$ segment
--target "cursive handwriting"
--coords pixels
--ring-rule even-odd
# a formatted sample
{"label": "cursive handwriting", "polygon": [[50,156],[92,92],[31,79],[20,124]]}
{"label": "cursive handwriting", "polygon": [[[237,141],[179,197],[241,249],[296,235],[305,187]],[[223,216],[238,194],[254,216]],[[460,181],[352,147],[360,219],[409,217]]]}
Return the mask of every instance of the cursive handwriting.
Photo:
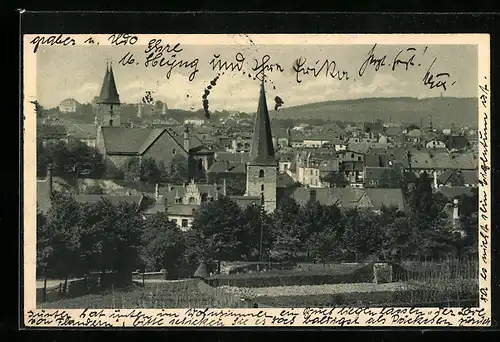
{"label": "cursive handwriting", "polygon": [[[480,174],[479,184],[482,186],[488,186],[488,181],[487,179],[490,168],[488,164],[489,164],[489,157],[488,159],[489,151],[489,147],[488,142],[489,138],[488,134],[489,126],[489,117],[488,113],[484,110],[483,115],[483,125],[482,130],[479,131],[479,143],[482,147],[482,152],[479,161],[481,162],[479,175]],[[480,85],[479,87],[482,93],[480,97],[481,103],[485,109],[488,101],[489,94],[489,90],[487,85]]]}
{"label": "cursive handwriting", "polygon": [[374,45],[368,53],[368,58],[364,61],[359,69],[358,73],[361,78],[364,74],[368,66],[375,65],[374,70],[377,71],[383,66],[385,66],[385,61],[387,57],[387,55],[385,55],[381,57],[376,57],[375,54],[375,49],[377,45],[378,44],[374,44]]}
{"label": "cursive handwriting", "polygon": [[[29,310],[26,324],[38,326],[83,327],[101,327],[122,326],[145,327],[176,326],[289,326],[334,325],[338,326],[409,325],[432,325],[436,326],[467,325],[486,325],[489,321],[485,308],[396,308],[392,307],[376,308],[362,307],[358,308],[343,307],[339,308],[272,309],[264,310],[203,309],[170,310],[116,309],[112,310],[98,309],[85,309],[80,312],[61,310]],[[486,295],[487,288],[481,288],[481,296]]]}
{"label": "cursive handwriting", "polygon": [[251,70],[255,72],[255,76],[258,80],[262,81],[266,77],[265,74],[266,71],[272,72],[275,70],[280,71],[278,72],[282,72],[285,70],[277,63],[269,63],[270,58],[271,59],[270,55],[264,55],[261,60],[255,59],[254,58],[255,64],[255,65]]}
{"label": "cursive handwriting", "polygon": [[134,35],[126,34],[113,34],[108,37],[108,42],[109,40],[112,45],[120,46],[118,45],[133,45],[138,41],[138,37]]}
{"label": "cursive handwriting", "polygon": [[177,59],[177,54],[182,52],[183,50],[178,43],[172,46],[170,44],[162,45],[161,39],[153,39],[149,41],[147,48],[143,51],[147,55],[144,64],[145,67],[166,67],[168,70],[165,76],[170,79],[173,70],[178,68],[193,69],[189,76],[189,81],[193,81],[199,71],[198,66],[199,59],[197,58],[190,60]]}
{"label": "cursive handwriting", "polygon": [[315,66],[310,66],[304,67],[308,59],[300,57],[301,58],[297,59],[293,67],[296,74],[296,82],[301,83],[300,75],[309,75],[311,72],[314,77],[318,77],[323,71],[325,78],[329,76],[336,79],[340,81],[349,79],[348,72],[346,71],[337,70],[337,63],[334,61],[324,60],[320,67],[319,65],[320,61],[318,59],[315,63]]}
{"label": "cursive handwriting", "polygon": [[53,35],[54,36],[45,37],[37,36],[33,38],[29,43],[34,45],[33,53],[34,52],[35,54],[38,50],[40,45],[48,45],[53,46],[55,45],[66,46],[70,45],[73,46],[77,43],[74,41],[76,40],[71,37],[64,37],[62,33],[57,36]]}
{"label": "cursive handwriting", "polygon": [[[439,73],[435,75],[432,74],[431,71],[432,68],[437,59],[438,58],[434,58],[433,62],[432,62],[422,80],[424,85],[427,86],[431,89],[438,88],[443,88],[446,92],[447,88],[446,86],[447,82],[447,78],[448,80],[450,78],[450,74],[445,72],[446,73]],[[451,84],[453,85],[456,83],[454,82]]]}
{"label": "cursive handwriting", "polygon": [[392,70],[394,71],[398,65],[404,65],[407,71],[410,66],[414,66],[415,53],[416,49],[412,47],[406,49],[406,52],[413,52],[409,58],[405,59],[401,59],[400,56],[403,52],[401,49],[395,57],[392,66]]}
{"label": "cursive handwriting", "polygon": [[214,53],[213,58],[209,64],[210,65],[212,66],[212,70],[217,71],[236,71],[234,70],[242,71],[245,58],[239,51],[235,56],[235,62],[232,62],[228,63],[228,61],[224,61],[220,59],[221,54],[215,54]]}

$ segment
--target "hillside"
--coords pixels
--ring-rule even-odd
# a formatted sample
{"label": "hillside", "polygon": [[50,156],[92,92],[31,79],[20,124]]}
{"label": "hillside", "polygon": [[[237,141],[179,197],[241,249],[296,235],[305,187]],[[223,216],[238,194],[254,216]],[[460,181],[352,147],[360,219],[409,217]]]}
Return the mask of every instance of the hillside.
{"label": "hillside", "polygon": [[461,126],[468,125],[477,126],[478,116],[478,103],[476,98],[449,98],[445,97],[420,99],[404,97],[406,98],[370,98],[351,100],[320,102],[286,108],[282,107],[278,113],[272,111],[271,116],[283,119],[317,119],[361,122],[366,121],[372,121],[374,117],[388,123],[390,118],[392,122],[420,124],[421,118],[426,125],[431,113],[434,126],[447,128],[452,123]]}

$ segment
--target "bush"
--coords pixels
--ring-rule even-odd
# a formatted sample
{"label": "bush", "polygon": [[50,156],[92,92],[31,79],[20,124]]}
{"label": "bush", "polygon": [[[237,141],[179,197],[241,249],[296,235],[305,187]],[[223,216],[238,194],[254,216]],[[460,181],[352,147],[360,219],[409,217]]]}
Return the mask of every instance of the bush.
{"label": "bush", "polygon": [[206,280],[209,285],[214,286],[257,287],[288,286],[313,285],[349,283],[364,283],[373,281],[373,265],[371,264],[350,272],[341,272],[329,269],[313,271],[274,271],[270,273],[261,272],[257,273],[234,274],[224,275],[217,275]]}

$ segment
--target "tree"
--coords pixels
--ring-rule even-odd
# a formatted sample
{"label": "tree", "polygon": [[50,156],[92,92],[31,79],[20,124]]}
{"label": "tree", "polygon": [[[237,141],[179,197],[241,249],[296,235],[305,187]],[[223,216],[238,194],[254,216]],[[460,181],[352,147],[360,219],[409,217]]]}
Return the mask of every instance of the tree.
{"label": "tree", "polygon": [[[250,205],[242,211],[242,215],[240,219],[242,227],[242,236],[240,237],[243,244],[242,249],[247,259],[258,260],[258,258],[263,256],[269,249],[271,245],[270,229],[271,225],[270,217],[265,213],[262,212],[260,206],[254,206]],[[262,237],[262,253],[260,255],[261,239]]]}
{"label": "tree", "polygon": [[45,276],[49,275],[57,277],[64,277],[66,289],[68,277],[78,275],[81,269],[79,254],[78,222],[80,213],[80,209],[78,204],[71,196],[57,192],[52,195],[50,208],[45,219],[41,216],[36,217],[40,225],[38,229],[40,235],[39,240],[40,244],[37,251],[39,258],[43,265]]}
{"label": "tree", "polygon": [[170,167],[170,174],[169,183],[179,184],[184,183],[188,180],[189,173],[188,175],[188,163],[187,158],[177,153],[172,159]]}
{"label": "tree", "polygon": [[67,150],[68,158],[66,161],[66,169],[75,172],[76,175],[82,175],[89,176],[93,178],[101,178],[104,172],[104,165],[102,155],[97,150],[78,140],[70,140],[67,145]]}
{"label": "tree", "polygon": [[386,170],[382,173],[381,178],[379,182],[379,187],[384,188],[403,188],[405,184],[404,174],[402,169],[398,167],[394,167],[387,170]]}
{"label": "tree", "polygon": [[205,253],[204,257],[217,260],[218,264],[218,273],[220,273],[220,265],[222,260],[237,260],[241,258],[244,253],[243,242],[241,239],[243,232],[241,221],[242,216],[240,207],[228,197],[222,196],[216,200],[211,202],[205,202],[195,214],[191,229],[198,230],[202,233],[205,244]]}
{"label": "tree", "polygon": [[321,177],[321,181],[325,182],[329,184],[329,186],[342,187],[344,187],[349,184],[344,172],[341,170],[338,171],[332,171]]}
{"label": "tree", "polygon": [[414,229],[414,226],[409,223],[408,218],[401,216],[393,216],[391,220],[384,224],[383,236],[383,253],[385,259],[401,261],[414,254],[416,250],[416,246],[415,242],[416,238]]}
{"label": "tree", "polygon": [[87,194],[96,195],[102,195],[104,194],[104,190],[102,186],[98,183],[94,183],[86,187],[85,191]]}
{"label": "tree", "polygon": [[368,210],[351,210],[348,214],[344,222],[346,224],[342,239],[344,250],[345,248],[346,257],[359,261],[371,256],[378,256],[382,248],[382,228],[376,214]]}
{"label": "tree", "polygon": [[430,217],[431,217],[437,213],[433,211],[433,196],[431,182],[426,172],[424,172],[416,179],[415,187],[411,193],[410,202],[413,214],[415,219],[422,221],[428,221]]}
{"label": "tree", "polygon": [[38,152],[41,154],[40,159],[40,164],[46,166],[50,165],[54,176],[58,176],[66,179],[71,172],[70,164],[67,162],[73,158],[68,151],[67,146],[63,141],[58,141],[56,142],[47,142],[46,146]]}
{"label": "tree", "polygon": [[140,174],[141,181],[143,181],[150,184],[156,184],[160,182],[161,178],[161,170],[155,160],[151,158],[145,158],[142,160],[141,167],[141,176]]}
{"label": "tree", "polygon": [[140,179],[141,175],[141,168],[139,159],[136,157],[131,157],[125,162],[123,170],[124,177],[124,181],[129,184],[135,183],[136,181]]}
{"label": "tree", "polygon": [[300,241],[299,239],[286,232],[282,232],[281,234],[276,237],[271,250],[270,251],[270,259],[275,260],[279,262],[288,262],[286,263],[294,262],[298,259],[299,255]]}
{"label": "tree", "polygon": [[312,256],[315,262],[325,263],[333,258],[337,252],[338,246],[340,240],[340,236],[339,231],[333,227],[330,226],[322,231],[313,233],[307,242],[310,255]]}
{"label": "tree", "polygon": [[102,200],[96,203],[86,204],[82,206],[79,224],[80,240],[80,257],[87,271],[96,270],[100,270],[103,275],[109,270],[113,270],[125,278],[129,278],[133,269],[139,265],[139,254],[142,244],[142,236],[144,228],[144,222],[135,203],[120,202],[116,206],[106,200]]}
{"label": "tree", "polygon": [[174,222],[170,221],[165,213],[157,213],[147,219],[143,238],[144,244],[144,257],[148,269],[153,270],[166,269],[168,275],[174,275],[178,269],[182,266],[185,249],[185,244],[184,237],[181,231]]}

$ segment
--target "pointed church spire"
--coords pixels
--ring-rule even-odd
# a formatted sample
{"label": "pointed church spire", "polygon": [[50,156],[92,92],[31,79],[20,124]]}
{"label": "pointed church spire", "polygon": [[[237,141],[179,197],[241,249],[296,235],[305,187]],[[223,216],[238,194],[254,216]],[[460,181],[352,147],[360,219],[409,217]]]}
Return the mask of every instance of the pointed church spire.
{"label": "pointed church spire", "polygon": [[270,120],[266,101],[264,85],[264,78],[261,84],[260,94],[256,116],[255,118],[254,129],[250,154],[250,164],[257,165],[273,165],[277,163],[274,156],[274,149],[271,131]]}
{"label": "pointed church spire", "polygon": [[103,81],[100,94],[98,103],[103,104],[120,104],[119,94],[118,93],[112,67],[111,62],[106,62],[106,72]]}

